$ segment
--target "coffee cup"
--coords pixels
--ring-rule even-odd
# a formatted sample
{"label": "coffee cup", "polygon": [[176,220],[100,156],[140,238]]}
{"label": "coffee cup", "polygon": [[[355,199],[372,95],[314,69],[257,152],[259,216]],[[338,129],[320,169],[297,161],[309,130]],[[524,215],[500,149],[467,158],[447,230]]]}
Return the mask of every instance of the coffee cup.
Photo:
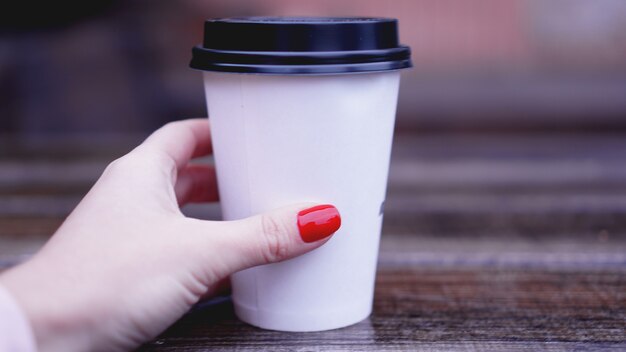
{"label": "coffee cup", "polygon": [[191,67],[202,70],[223,216],[225,220],[236,220],[294,203],[309,202],[335,205],[341,214],[342,226],[324,246],[299,257],[282,262],[250,268],[232,275],[232,296],[236,315],[245,322],[262,328],[286,331],[320,331],[351,325],[368,317],[372,310],[375,277],[401,69],[411,67],[409,48],[398,43],[397,20],[381,18],[298,18],[253,17],[206,20],[203,44],[194,48]]}

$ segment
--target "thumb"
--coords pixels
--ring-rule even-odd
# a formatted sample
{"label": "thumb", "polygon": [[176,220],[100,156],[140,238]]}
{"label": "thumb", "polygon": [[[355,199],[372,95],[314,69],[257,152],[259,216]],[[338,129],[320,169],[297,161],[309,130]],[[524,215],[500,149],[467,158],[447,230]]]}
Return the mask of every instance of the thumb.
{"label": "thumb", "polygon": [[219,222],[222,231],[217,233],[219,240],[212,243],[223,270],[228,271],[223,275],[228,275],[237,271],[254,266],[278,262],[298,256],[321,246],[337,231],[341,224],[341,218],[337,209],[332,205],[299,204],[278,209],[244,219],[235,221]]}

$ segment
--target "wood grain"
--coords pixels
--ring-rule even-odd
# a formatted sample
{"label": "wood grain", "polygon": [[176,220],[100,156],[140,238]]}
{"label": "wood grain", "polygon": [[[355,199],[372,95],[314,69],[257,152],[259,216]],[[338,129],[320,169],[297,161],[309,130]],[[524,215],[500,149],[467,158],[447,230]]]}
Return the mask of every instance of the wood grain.
{"label": "wood grain", "polygon": [[[347,328],[317,333],[289,333],[261,330],[236,320],[229,297],[219,297],[198,306],[155,340],[141,347],[140,351],[498,351],[626,351],[626,153],[626,136],[605,134],[569,135],[428,135],[400,134],[396,139],[392,158],[373,314],[368,320]],[[0,151],[0,271],[28,258],[46,241],[76,205],[107,164],[142,138],[130,135],[120,139],[52,141]],[[220,219],[218,205],[190,205],[183,210],[189,216],[207,219]]]}
{"label": "wood grain", "polygon": [[142,347],[140,351],[186,351],[199,350],[222,351],[336,351],[459,350],[463,351],[484,350],[554,351],[561,350],[610,350],[619,351],[625,349],[624,334],[626,318],[626,271],[590,271],[467,269],[405,268],[396,270],[382,269],[378,273],[374,313],[369,319],[351,327],[324,332],[308,333],[289,333],[263,330],[241,323],[234,317],[231,302],[225,301],[197,309],[179,321],[156,340]]}

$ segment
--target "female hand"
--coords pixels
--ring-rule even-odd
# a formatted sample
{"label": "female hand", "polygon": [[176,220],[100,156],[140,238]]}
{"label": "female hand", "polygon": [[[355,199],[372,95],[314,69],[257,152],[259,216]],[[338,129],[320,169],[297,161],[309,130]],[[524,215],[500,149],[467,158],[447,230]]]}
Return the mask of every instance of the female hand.
{"label": "female hand", "polygon": [[202,297],[213,292],[219,283],[232,273],[252,266],[280,261],[297,256],[321,246],[337,228],[300,235],[297,222],[299,212],[316,204],[298,204],[238,221],[206,221],[184,217],[179,207],[189,202],[217,201],[216,176],[210,165],[189,164],[190,159],[208,154],[211,149],[208,121],[203,118],[170,123],[154,133],[142,144],[126,155],[111,163],[93,187],[41,251],[29,261],[4,273],[0,281],[12,294],[27,315],[41,351],[127,350],[153,338],[179,318]]}

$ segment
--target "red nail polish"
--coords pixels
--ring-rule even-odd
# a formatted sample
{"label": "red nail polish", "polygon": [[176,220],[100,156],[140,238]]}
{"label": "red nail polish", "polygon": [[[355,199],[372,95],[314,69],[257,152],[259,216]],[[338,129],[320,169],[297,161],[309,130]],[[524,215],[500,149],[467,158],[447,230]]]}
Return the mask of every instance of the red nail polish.
{"label": "red nail polish", "polygon": [[298,213],[298,227],[303,241],[308,243],[318,241],[331,235],[337,231],[341,225],[341,218],[337,209],[331,205],[319,205],[303,210]]}

